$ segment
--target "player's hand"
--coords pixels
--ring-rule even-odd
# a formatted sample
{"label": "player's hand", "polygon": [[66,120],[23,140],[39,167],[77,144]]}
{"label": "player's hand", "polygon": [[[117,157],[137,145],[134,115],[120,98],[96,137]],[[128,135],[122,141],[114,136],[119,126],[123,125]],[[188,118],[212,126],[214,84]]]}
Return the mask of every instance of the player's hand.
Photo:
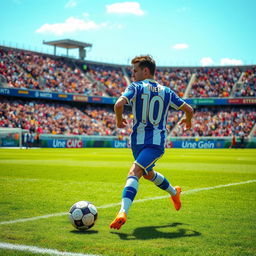
{"label": "player's hand", "polygon": [[183,119],[179,122],[179,125],[181,125],[185,124],[185,130],[187,130],[191,129],[192,125],[191,120],[188,120],[185,118]]}
{"label": "player's hand", "polygon": [[125,128],[127,124],[127,121],[124,119],[123,118],[120,122],[116,122],[118,123],[116,124],[118,128]]}

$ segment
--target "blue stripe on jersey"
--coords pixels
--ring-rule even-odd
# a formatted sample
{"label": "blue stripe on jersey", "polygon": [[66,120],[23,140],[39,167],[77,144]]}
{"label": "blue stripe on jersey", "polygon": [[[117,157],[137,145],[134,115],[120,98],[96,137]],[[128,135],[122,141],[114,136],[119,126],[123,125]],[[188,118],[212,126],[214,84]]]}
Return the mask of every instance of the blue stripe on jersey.
{"label": "blue stripe on jersey", "polygon": [[180,109],[180,106],[184,104],[184,101],[180,98],[169,88],[161,85],[153,80],[146,79],[142,81],[131,83],[123,94],[129,101],[131,104],[133,109],[134,119],[133,131],[131,135],[131,141],[132,145],[139,145],[143,144],[150,145],[158,145],[164,147],[167,133],[166,130],[167,115],[170,106],[176,109]]}

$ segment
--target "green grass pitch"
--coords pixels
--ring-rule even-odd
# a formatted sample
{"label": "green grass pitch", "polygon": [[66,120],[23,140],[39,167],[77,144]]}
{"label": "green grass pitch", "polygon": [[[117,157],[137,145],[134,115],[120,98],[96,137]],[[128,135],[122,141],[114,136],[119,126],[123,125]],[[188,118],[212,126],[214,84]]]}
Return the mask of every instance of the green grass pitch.
{"label": "green grass pitch", "polygon": [[[130,209],[127,222],[119,231],[109,230],[109,225],[119,210],[122,191],[128,171],[133,160],[130,149],[98,149],[0,149],[0,189],[1,193],[0,202],[0,244],[5,243],[38,247],[72,253],[89,254],[108,256],[129,256],[192,255],[237,256],[256,255],[256,151],[252,149],[189,150],[181,149],[167,149],[165,154],[157,163],[155,169],[165,175],[173,185],[179,185],[183,188],[182,203],[182,208],[179,212],[175,211],[166,193],[147,180],[141,179],[138,193],[135,200],[146,199],[134,203]],[[69,222],[66,215],[54,216],[22,222],[6,223],[8,221],[67,212],[72,204],[81,200],[88,200],[95,204],[98,208],[99,217],[94,227],[86,232],[76,231]],[[0,255],[44,255],[39,253],[1,248]],[[234,184],[226,186],[218,185]]]}

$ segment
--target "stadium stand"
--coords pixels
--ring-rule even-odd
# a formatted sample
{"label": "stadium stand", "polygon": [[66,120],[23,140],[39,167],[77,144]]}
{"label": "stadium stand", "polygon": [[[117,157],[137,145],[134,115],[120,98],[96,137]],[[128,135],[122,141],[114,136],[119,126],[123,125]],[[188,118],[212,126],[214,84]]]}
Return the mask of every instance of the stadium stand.
{"label": "stadium stand", "polygon": [[0,74],[5,81],[9,88],[10,87],[20,88],[24,88],[33,89],[31,88],[39,89],[38,84],[34,79],[21,68],[13,61],[11,59],[9,55],[8,57],[8,52],[2,49],[0,49]]}
{"label": "stadium stand", "polygon": [[217,97],[227,97],[231,96],[232,89],[240,77],[241,75],[241,70],[236,67],[234,68],[201,68],[196,70],[196,79],[192,86],[189,96],[191,98]]}
{"label": "stadium stand", "polygon": [[[0,102],[0,127],[11,128],[19,127],[33,132],[49,134],[84,135],[97,135],[104,136],[108,135],[117,136],[121,135],[126,136],[130,135],[132,124],[132,115],[125,114],[128,121],[128,128],[119,130],[115,129],[115,116],[112,108],[108,107],[87,105],[86,107],[77,107],[64,104],[48,102],[36,101],[10,100],[2,98]],[[185,132],[181,127],[176,125],[182,117],[182,111],[172,111],[168,117],[167,124],[171,136],[176,137],[200,137],[204,136],[211,137],[222,137],[235,135],[240,136],[241,131],[247,137],[252,129],[256,119],[256,110],[251,108],[227,107],[204,107],[196,110],[194,120],[193,129]]]}
{"label": "stadium stand", "polygon": [[255,108],[229,107],[214,107],[204,107],[196,109],[195,114],[193,120],[193,128],[188,131],[184,131],[181,126],[177,126],[171,131],[171,136],[175,137],[177,136],[200,137],[204,136],[209,137],[222,137],[235,135],[239,137],[242,131],[247,137],[249,135],[254,125],[256,118],[256,113]]}
{"label": "stadium stand", "polygon": [[43,56],[38,54],[22,51],[0,49],[1,59],[3,58],[4,71],[1,69],[1,74],[6,77],[9,86],[11,87],[33,89],[55,92],[76,93],[87,95],[94,95],[103,96],[103,91],[97,87],[97,83],[92,83],[80,69],[76,68],[74,64],[72,65],[71,61],[63,58],[55,59],[53,57]]}
{"label": "stadium stand", "polygon": [[248,69],[247,68],[242,78],[241,83],[238,83],[235,89],[234,97],[255,97],[256,95],[256,68],[255,66]]}
{"label": "stadium stand", "polygon": [[177,69],[179,68],[173,69],[169,68],[165,68],[162,70],[157,69],[156,72],[156,80],[160,81],[158,82],[160,83],[168,87],[169,87],[177,93],[180,97],[184,97],[184,94],[191,77],[191,71],[188,69]]}
{"label": "stadium stand", "polygon": [[117,134],[115,127],[114,111],[109,107],[97,107],[89,105],[81,108],[65,104],[41,101],[30,101],[18,99],[8,100],[10,99],[0,98],[0,127],[9,128],[20,128],[28,130],[32,132],[43,134],[87,135],[98,135],[103,136],[108,135],[119,135],[128,136],[131,128],[131,124],[126,130],[121,131]]}
{"label": "stadium stand", "polygon": [[[30,52],[22,50],[0,47],[1,67],[0,73],[6,80],[9,87],[33,89],[54,92],[75,93],[87,95],[118,97],[125,89],[128,82],[132,80],[130,67],[122,66],[99,63],[85,62],[81,63],[81,61],[63,57],[59,57]],[[250,97],[255,96],[256,78],[256,66],[248,67],[234,67],[210,68],[206,67],[202,68],[175,68],[161,67],[156,70],[156,80],[174,90],[180,97],[184,97],[185,91],[189,89],[187,93],[190,98],[199,98],[216,97],[220,98],[231,97]],[[195,79],[190,89],[188,86],[194,73]],[[82,68],[86,63],[86,69]]]}
{"label": "stadium stand", "polygon": [[89,73],[94,80],[98,81],[104,85],[107,93],[108,95],[113,97],[117,97],[124,91],[127,86],[127,83],[121,68],[119,67],[108,66],[92,64],[90,65],[89,66]]}
{"label": "stadium stand", "polygon": [[[130,67],[118,65],[78,60],[5,47],[0,47],[0,88],[19,88],[50,92],[69,93],[89,96],[118,97],[132,80]],[[64,104],[53,100],[44,101],[37,99],[14,98],[5,96],[0,96],[0,127],[8,127],[13,128],[18,127],[42,134],[88,135],[109,136],[127,136],[131,133],[132,121],[132,114],[125,114],[129,121],[127,129],[116,130],[113,105],[85,104],[79,106],[70,101]],[[236,102],[235,98],[256,97],[256,66],[240,66],[238,67],[223,67],[183,68],[159,67],[156,72],[156,80],[174,90],[180,96],[186,98],[228,98]],[[255,123],[256,115],[255,102],[253,101],[246,106],[241,105],[223,106],[197,106],[194,121],[194,128],[190,131],[184,131],[177,125],[183,114],[179,111],[172,111],[168,117],[167,125],[170,131],[170,136],[179,136],[184,137],[195,136],[220,137],[244,134],[245,137],[252,133],[255,137]]]}

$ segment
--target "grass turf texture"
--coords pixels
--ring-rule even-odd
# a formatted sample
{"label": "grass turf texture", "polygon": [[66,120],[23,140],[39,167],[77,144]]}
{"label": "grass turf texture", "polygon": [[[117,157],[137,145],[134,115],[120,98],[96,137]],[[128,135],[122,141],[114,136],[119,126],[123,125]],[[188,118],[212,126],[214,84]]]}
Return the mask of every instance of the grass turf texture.
{"label": "grass turf texture", "polygon": [[[110,230],[109,225],[119,210],[119,206],[98,209],[99,217],[95,225],[91,230],[84,232],[74,230],[66,216],[60,216],[19,223],[0,225],[0,242],[19,244],[55,249],[62,251],[110,256],[153,255],[233,255],[256,255],[256,182],[252,183],[213,189],[182,196],[182,209],[177,213],[168,198],[134,203],[129,212],[127,223],[118,231]],[[25,150],[15,149],[0,149],[0,189],[1,193],[0,204],[0,222],[55,213],[67,212],[74,203],[81,200],[88,200],[99,206],[120,202],[122,191],[128,171],[133,160],[130,149],[34,149]],[[158,161],[155,169],[165,175],[173,185],[180,185],[184,191],[256,179],[256,151],[244,149],[204,150],[189,150],[167,149],[165,155]],[[168,195],[148,181],[141,179],[138,193],[135,200]],[[0,249],[0,255],[36,255],[32,253]]]}

